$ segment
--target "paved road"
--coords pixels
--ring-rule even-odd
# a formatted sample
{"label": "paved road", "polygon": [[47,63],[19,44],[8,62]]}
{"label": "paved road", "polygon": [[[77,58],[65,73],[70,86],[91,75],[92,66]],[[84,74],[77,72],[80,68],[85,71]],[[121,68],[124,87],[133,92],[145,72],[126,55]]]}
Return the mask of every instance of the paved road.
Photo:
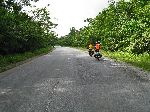
{"label": "paved road", "polygon": [[[150,112],[150,84],[149,80],[142,78],[138,77],[138,74],[142,74],[143,72],[138,72],[124,64],[117,63],[107,59],[108,58],[103,58],[99,61],[96,61],[93,57],[89,57],[87,53],[76,49],[71,48],[57,47],[53,52],[35,59],[22,65],[10,70],[0,74],[0,112]],[[149,73],[146,75],[150,75]]]}

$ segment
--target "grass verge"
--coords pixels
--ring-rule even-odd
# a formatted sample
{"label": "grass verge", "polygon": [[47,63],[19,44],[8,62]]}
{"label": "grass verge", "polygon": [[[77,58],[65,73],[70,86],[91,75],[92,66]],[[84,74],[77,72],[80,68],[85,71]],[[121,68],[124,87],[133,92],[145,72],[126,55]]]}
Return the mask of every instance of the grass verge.
{"label": "grass verge", "polygon": [[142,68],[144,70],[150,71],[150,54],[146,53],[144,54],[136,55],[131,53],[125,52],[111,52],[107,51],[109,52],[103,51],[102,50],[102,54],[106,56],[114,59],[118,61],[123,61],[131,64],[138,67]]}
{"label": "grass verge", "polygon": [[0,55],[0,72],[2,72],[14,67],[22,63],[18,63],[20,62],[24,63],[22,62],[28,59],[32,58],[36,56],[42,55],[47,53],[53,49],[50,45],[49,47],[45,48],[43,48],[36,50],[32,52],[27,52],[19,54],[15,54],[9,55],[4,56]]}

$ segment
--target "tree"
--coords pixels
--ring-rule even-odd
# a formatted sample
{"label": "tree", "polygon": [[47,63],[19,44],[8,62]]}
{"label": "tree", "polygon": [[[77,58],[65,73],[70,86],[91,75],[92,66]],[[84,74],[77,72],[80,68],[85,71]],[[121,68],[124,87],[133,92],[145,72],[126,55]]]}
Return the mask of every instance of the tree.
{"label": "tree", "polygon": [[53,45],[56,37],[56,35],[50,30],[56,26],[57,25],[53,23],[52,24],[51,19],[48,11],[45,6],[45,8],[37,9],[33,11],[32,11],[34,15],[33,17],[30,16],[26,13],[21,10],[23,6],[24,5],[28,5],[30,4],[30,0],[23,0],[18,3],[13,0],[8,0],[4,1],[4,0],[0,2],[0,14],[1,12],[0,19],[0,54],[7,54],[18,53],[22,52],[35,50],[40,48],[45,47],[49,45]]}
{"label": "tree", "polygon": [[[103,49],[113,51],[124,51],[131,52],[137,54],[143,53],[146,52],[150,52],[150,24],[150,0],[131,0],[128,2],[124,1],[126,0],[121,0],[117,2],[116,3],[112,0],[107,8],[106,8],[101,12],[94,18],[89,18],[83,21],[85,22],[89,22],[88,26],[82,28],[77,32],[75,32],[75,34],[71,34],[71,32],[64,38],[64,42],[66,42],[65,39],[72,42],[73,43],[69,45],[76,45],[77,42],[81,46],[86,46],[86,45],[90,40],[90,36],[94,37],[93,41],[100,40],[103,46]],[[78,33],[78,36],[74,35]]]}

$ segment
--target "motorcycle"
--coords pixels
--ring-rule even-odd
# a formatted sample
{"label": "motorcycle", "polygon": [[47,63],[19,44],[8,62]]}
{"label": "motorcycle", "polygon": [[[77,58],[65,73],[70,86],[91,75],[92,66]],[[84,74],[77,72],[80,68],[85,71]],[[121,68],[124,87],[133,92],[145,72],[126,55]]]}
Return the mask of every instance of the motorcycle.
{"label": "motorcycle", "polygon": [[99,60],[102,56],[103,55],[99,53],[101,52],[96,52],[94,55],[95,58],[99,61]]}
{"label": "motorcycle", "polygon": [[94,53],[95,52],[91,49],[89,49],[89,54],[92,58],[92,56]]}

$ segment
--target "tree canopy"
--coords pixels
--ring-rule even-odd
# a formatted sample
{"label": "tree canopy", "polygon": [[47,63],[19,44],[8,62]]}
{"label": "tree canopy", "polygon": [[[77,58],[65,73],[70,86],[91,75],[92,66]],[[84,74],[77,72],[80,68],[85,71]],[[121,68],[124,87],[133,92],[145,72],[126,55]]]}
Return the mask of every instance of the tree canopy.
{"label": "tree canopy", "polygon": [[49,45],[53,45],[57,39],[56,36],[55,32],[53,32],[50,30],[56,26],[51,20],[50,15],[50,14],[46,7],[39,9],[38,7],[37,9],[32,11],[32,15],[34,16],[29,16],[27,13],[22,11],[23,7],[31,5],[30,2],[33,1],[35,2],[39,0],[19,0],[21,1],[13,0],[1,0],[0,3],[0,54],[2,55],[7,54],[18,53],[22,52],[35,50],[39,48],[45,47]]}

